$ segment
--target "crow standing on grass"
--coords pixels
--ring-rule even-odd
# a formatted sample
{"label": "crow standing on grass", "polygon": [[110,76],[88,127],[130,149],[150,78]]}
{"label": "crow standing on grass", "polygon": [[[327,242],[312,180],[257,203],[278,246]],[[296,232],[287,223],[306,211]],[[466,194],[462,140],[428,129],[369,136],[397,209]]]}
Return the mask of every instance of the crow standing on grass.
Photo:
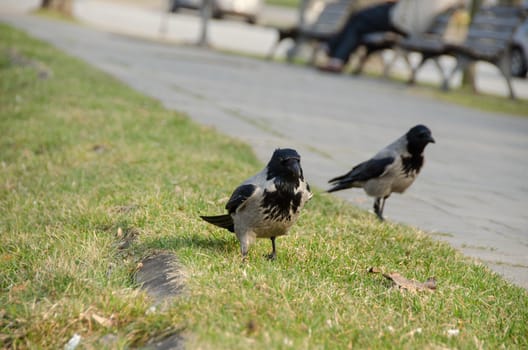
{"label": "crow standing on grass", "polygon": [[300,161],[300,156],[294,149],[276,149],[270,161],[262,171],[244,182],[234,191],[225,207],[229,214],[216,216],[200,216],[206,221],[235,233],[240,243],[242,256],[246,258],[249,246],[256,238],[270,238],[272,243],[272,252],[267,256],[271,260],[276,258],[275,237],[287,234],[288,230],[296,221],[303,206],[312,196],[308,183],[304,179]]}
{"label": "crow standing on grass", "polygon": [[328,180],[333,187],[327,191],[332,192],[355,187],[362,187],[369,196],[375,197],[374,207],[374,211],[380,220],[383,220],[383,212],[385,201],[393,192],[402,193],[412,184],[423,166],[424,161],[423,152],[428,143],[435,143],[430,131],[425,125],[417,125],[412,128],[404,135],[399,138],[391,144],[380,151],[372,158],[355,166],[353,169],[344,175]]}

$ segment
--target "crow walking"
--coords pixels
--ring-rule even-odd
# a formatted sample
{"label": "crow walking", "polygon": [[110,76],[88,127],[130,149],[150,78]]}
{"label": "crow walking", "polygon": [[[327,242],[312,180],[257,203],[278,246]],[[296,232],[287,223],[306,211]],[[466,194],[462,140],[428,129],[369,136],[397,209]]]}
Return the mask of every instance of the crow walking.
{"label": "crow walking", "polygon": [[300,156],[294,149],[276,149],[270,161],[262,171],[244,182],[234,191],[225,207],[229,214],[214,216],[200,216],[206,221],[235,233],[240,243],[242,256],[246,258],[249,246],[256,238],[270,238],[272,243],[272,252],[267,256],[271,260],[276,259],[275,237],[287,234],[289,229],[296,221],[302,208],[312,196],[308,183],[304,179],[300,161]]}
{"label": "crow walking", "polygon": [[424,159],[423,152],[428,143],[435,143],[430,130],[425,125],[416,125],[405,134],[391,144],[380,151],[372,158],[355,166],[352,170],[341,176],[333,178],[328,182],[333,186],[327,192],[333,192],[354,187],[361,187],[370,196],[375,197],[374,207],[374,211],[380,220],[383,220],[383,212],[385,201],[393,192],[402,193],[412,184],[420,171],[424,163]]}

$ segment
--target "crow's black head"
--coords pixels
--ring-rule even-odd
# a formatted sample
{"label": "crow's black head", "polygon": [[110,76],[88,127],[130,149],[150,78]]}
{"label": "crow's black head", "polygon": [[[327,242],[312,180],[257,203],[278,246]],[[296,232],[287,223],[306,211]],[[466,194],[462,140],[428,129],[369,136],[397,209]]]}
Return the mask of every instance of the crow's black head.
{"label": "crow's black head", "polygon": [[267,179],[269,180],[276,177],[281,178],[287,181],[295,181],[299,179],[303,179],[303,175],[302,170],[300,163],[300,156],[295,150],[291,149],[276,149],[273,154],[272,157],[267,166]]}
{"label": "crow's black head", "polygon": [[416,125],[408,131],[406,135],[407,143],[407,148],[410,153],[414,155],[422,154],[424,150],[428,143],[436,143],[431,133],[430,129],[423,125]]}

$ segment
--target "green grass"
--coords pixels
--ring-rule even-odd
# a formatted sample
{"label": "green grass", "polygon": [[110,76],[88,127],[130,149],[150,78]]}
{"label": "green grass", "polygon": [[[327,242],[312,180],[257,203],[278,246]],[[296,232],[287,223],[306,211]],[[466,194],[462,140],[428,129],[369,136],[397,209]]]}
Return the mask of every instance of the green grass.
{"label": "green grass", "polygon": [[419,86],[421,90],[420,94],[432,96],[433,98],[460,105],[471,108],[479,109],[488,112],[514,115],[524,117],[528,117],[528,100],[520,98],[519,97],[515,100],[511,100],[507,98],[499,96],[481,93],[476,93],[469,87],[464,87],[451,91],[444,92],[438,89],[438,87],[428,87],[424,85]]}
{"label": "green grass", "polygon": [[[233,187],[261,168],[248,146],[194,123],[83,63],[4,25],[0,25],[0,272],[0,348],[60,349],[76,332],[82,336],[82,348],[129,348],[176,330],[183,330],[189,349],[240,349],[445,348],[528,348],[528,296],[525,290],[511,285],[479,263],[462,256],[449,247],[412,228],[377,221],[373,216],[317,191],[288,237],[278,238],[278,260],[270,263],[262,257],[270,248],[269,240],[259,241],[250,249],[249,262],[242,265],[237,242],[233,235],[200,221],[197,215],[220,213]],[[174,251],[183,266],[186,286],[184,294],[169,304],[152,311],[150,299],[137,289],[131,276],[142,257],[156,250]],[[421,280],[435,275],[439,284],[437,292],[410,294],[393,290],[382,276],[366,273],[371,265]],[[116,249],[118,228],[140,232],[138,238],[126,252]],[[460,329],[459,336],[448,337],[448,329]],[[92,315],[100,316],[109,322],[99,324]],[[113,333],[115,343],[103,343]]]}
{"label": "green grass", "polygon": [[266,4],[267,4],[286,7],[297,8],[299,7],[300,1],[298,0],[266,0]]}

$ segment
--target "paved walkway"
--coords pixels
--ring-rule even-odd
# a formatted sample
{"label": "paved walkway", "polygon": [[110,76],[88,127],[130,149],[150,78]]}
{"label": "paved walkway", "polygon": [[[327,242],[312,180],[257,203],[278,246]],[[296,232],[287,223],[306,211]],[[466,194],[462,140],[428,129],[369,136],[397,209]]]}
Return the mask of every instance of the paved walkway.
{"label": "paved walkway", "polygon": [[[445,240],[469,255],[481,258],[492,268],[518,284],[528,288],[528,186],[524,180],[528,171],[528,119],[482,112],[445,104],[418,95],[401,84],[358,77],[325,75],[310,69],[222,54],[192,47],[168,45],[104,33],[85,27],[24,16],[0,15],[0,20],[15,25],[73,55],[79,57],[122,80],[136,89],[160,100],[168,107],[188,113],[191,118],[251,144],[261,161],[266,162],[275,147],[294,147],[301,153],[306,176],[315,186],[325,189],[327,179],[348,170],[353,164],[368,157],[418,122],[430,126],[437,143],[427,149],[427,163],[416,183],[405,195],[391,197],[385,210],[386,217],[428,230],[439,239]],[[373,202],[358,189],[339,194],[358,206],[370,209]]]}

